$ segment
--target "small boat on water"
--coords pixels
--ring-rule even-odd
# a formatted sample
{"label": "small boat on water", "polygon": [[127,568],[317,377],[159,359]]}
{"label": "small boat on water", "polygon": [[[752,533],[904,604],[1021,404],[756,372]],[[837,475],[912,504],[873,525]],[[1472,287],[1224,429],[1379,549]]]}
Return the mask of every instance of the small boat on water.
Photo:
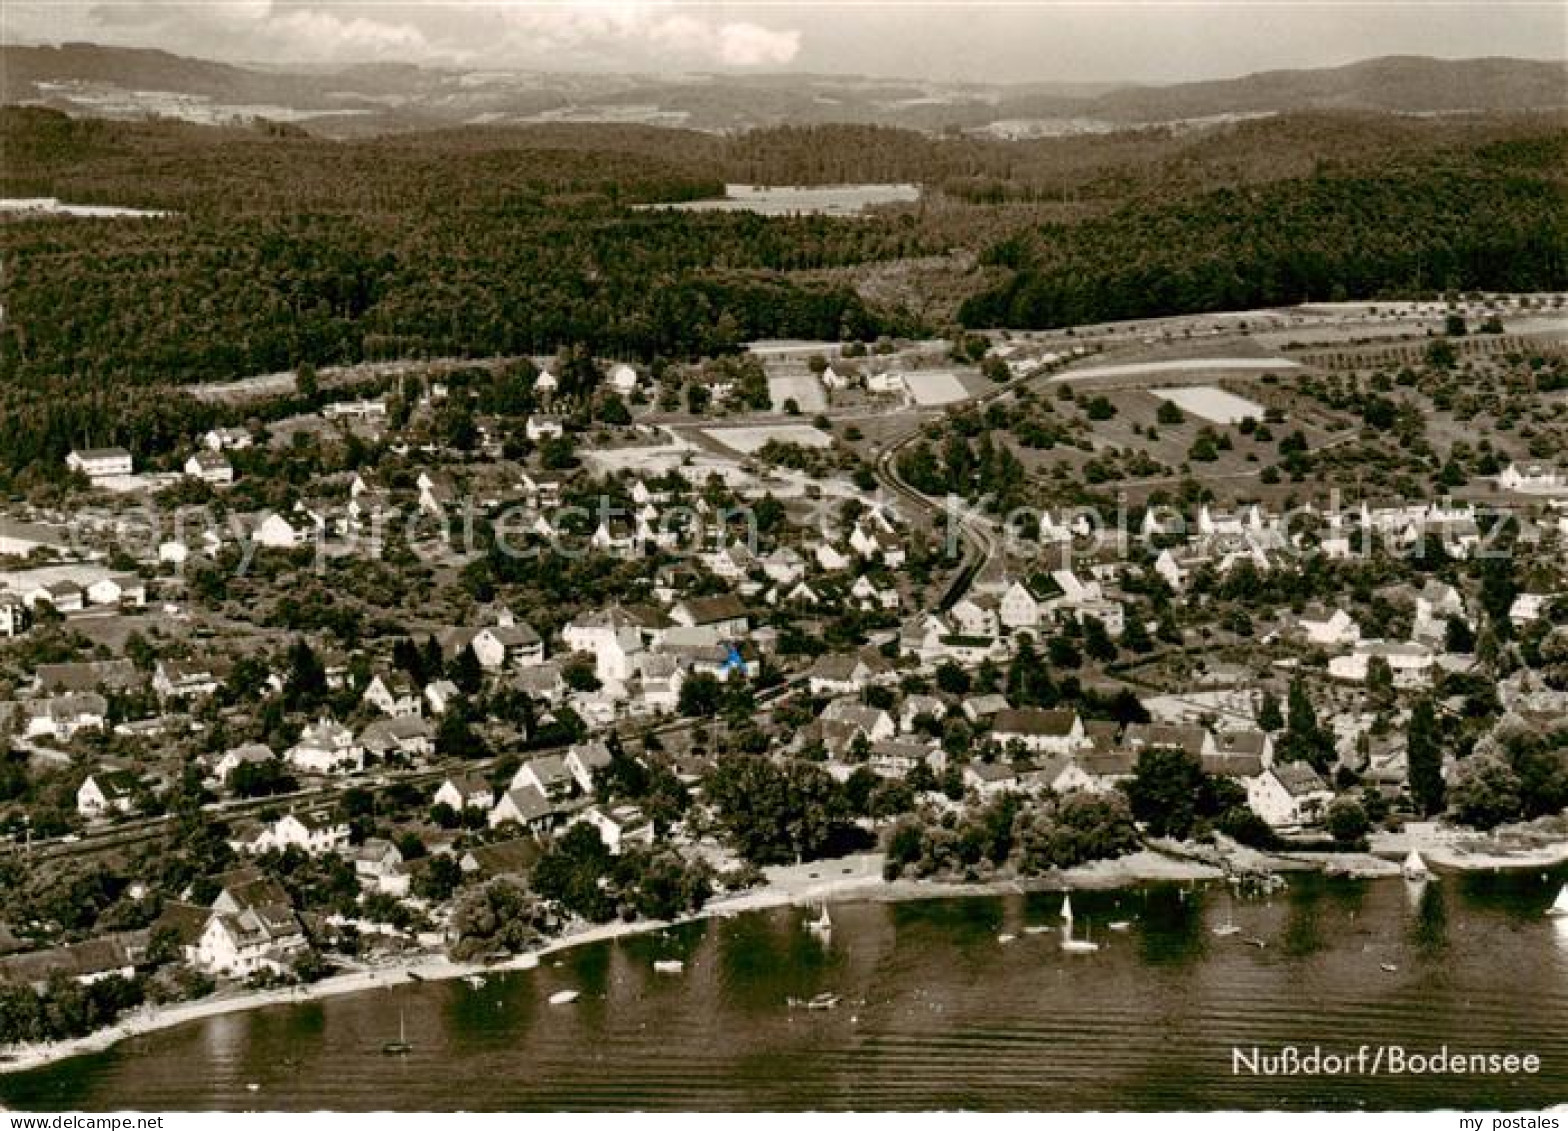
{"label": "small boat on water", "polygon": [[1117,920],[1109,923],[1108,927],[1111,931],[1124,932],[1130,930],[1131,924],[1131,920]]}
{"label": "small boat on water", "polygon": [[1405,859],[1401,868],[1404,878],[1411,882],[1423,882],[1431,878],[1431,873],[1419,852],[1412,850]]}
{"label": "small boat on water", "polygon": [[1233,914],[1233,907],[1228,907],[1226,920],[1221,924],[1210,929],[1216,937],[1230,937],[1240,933],[1241,929],[1234,921]]}
{"label": "small boat on water", "polygon": [[1265,940],[1260,937],[1254,936],[1248,936],[1243,941],[1250,945],[1254,946],[1260,949],[1266,948],[1267,944]]}
{"label": "small boat on water", "polygon": [[681,974],[684,969],[684,961],[676,959],[663,959],[654,961],[653,968],[656,972],[664,974]]}
{"label": "small boat on water", "polygon": [[473,988],[478,989],[483,988],[486,983],[485,977],[480,974],[470,974],[463,979]]}
{"label": "small boat on water", "polygon": [[1004,945],[1012,942],[1016,940],[1016,935],[1009,933],[1002,933],[997,936],[997,942]]}
{"label": "small boat on water", "polygon": [[827,905],[824,903],[821,908],[820,914],[814,919],[807,921],[807,929],[816,934],[825,936],[831,933],[832,927],[832,922]]}
{"label": "small boat on water", "polygon": [[1050,932],[1053,929],[1048,925],[1037,924],[1025,926],[1024,931],[1026,935],[1038,935]]}
{"label": "small boat on water", "polygon": [[399,1039],[386,1041],[382,1046],[382,1055],[397,1056],[407,1055],[413,1052],[413,1045],[407,1040],[404,1013],[400,1008],[399,1017]]}
{"label": "small boat on water", "polygon": [[1389,973],[1395,973],[1399,970],[1396,964],[1384,962],[1379,964],[1382,971]]}
{"label": "small boat on water", "polygon": [[1564,884],[1560,890],[1556,899],[1546,913],[1550,917],[1568,917],[1568,884]]}
{"label": "small boat on water", "polygon": [[1060,945],[1063,951],[1069,953],[1090,953],[1098,951],[1100,945],[1086,938],[1078,939],[1073,936],[1073,914],[1069,895],[1065,895],[1060,915],[1064,922],[1064,936]]}
{"label": "small boat on water", "polygon": [[580,997],[580,991],[571,989],[564,989],[551,994],[548,1000],[550,1005],[563,1005],[575,1002]]}
{"label": "small boat on water", "polygon": [[827,1010],[836,1008],[841,999],[839,995],[829,992],[821,992],[808,999],[788,998],[787,1002],[790,1008],[804,1008],[810,1010]]}

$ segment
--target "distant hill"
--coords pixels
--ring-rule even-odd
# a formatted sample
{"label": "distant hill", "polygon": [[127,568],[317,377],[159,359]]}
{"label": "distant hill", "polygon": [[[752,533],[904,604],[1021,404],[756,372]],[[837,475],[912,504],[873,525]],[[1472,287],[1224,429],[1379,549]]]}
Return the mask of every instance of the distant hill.
{"label": "distant hill", "polygon": [[182,57],[160,51],[77,44],[57,46],[0,46],[0,102],[47,105],[79,116],[129,118],[157,115],[212,123],[259,116],[300,122],[316,133],[342,137],[456,126],[588,121],[725,131],[771,126],[855,123],[938,131],[950,129],[1053,132],[1318,109],[1422,114],[1568,107],[1568,68],[1562,63],[1499,58],[1451,61],[1413,57],[1382,58],[1331,69],[1264,72],[1234,79],[1153,87],[1041,82],[1001,85],[805,74],[656,76],[465,72],[400,65],[359,65],[335,71],[283,72]]}
{"label": "distant hill", "polygon": [[1198,118],[1226,114],[1279,113],[1307,109],[1350,109],[1415,114],[1466,111],[1499,111],[1568,107],[1568,63],[1500,58],[1453,60],[1402,56],[1372,59],[1337,68],[1262,72],[1235,79],[1117,90],[1092,101],[1092,113],[1126,123]]}

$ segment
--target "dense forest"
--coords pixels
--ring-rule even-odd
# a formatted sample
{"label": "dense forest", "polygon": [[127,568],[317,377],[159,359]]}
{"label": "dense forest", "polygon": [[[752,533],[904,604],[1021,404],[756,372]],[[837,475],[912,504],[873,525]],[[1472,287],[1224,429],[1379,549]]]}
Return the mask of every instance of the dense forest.
{"label": "dense forest", "polygon": [[[730,136],[636,126],[469,128],[360,141],[326,140],[274,123],[218,128],[169,121],[111,122],[75,119],[43,109],[0,108],[0,193],[164,210],[170,215],[139,219],[32,218],[0,222],[0,416],[24,423],[0,436],[0,471],[56,459],[73,443],[124,443],[144,451],[205,422],[174,386],[324,364],[395,358],[547,354],[568,343],[627,359],[690,358],[721,353],[754,336],[847,339],[943,331],[946,309],[916,316],[895,299],[861,294],[862,275],[893,263],[946,263],[966,324],[1038,326],[1249,305],[1462,288],[1535,289],[1567,286],[1563,200],[1564,134],[1550,118],[1422,120],[1384,116],[1311,114],[1243,122],[1207,131],[1145,128],[1105,136],[1012,142],[866,126],[783,127]],[[921,201],[853,219],[669,211],[645,205],[711,196],[730,182],[915,181],[926,187]],[[126,387],[157,389],[159,395],[124,399]],[[979,254],[981,270],[964,267],[959,251]]]}
{"label": "dense forest", "polygon": [[1174,202],[1134,202],[1106,216],[1074,225],[1050,224],[989,247],[983,261],[1009,271],[1004,282],[968,300],[960,313],[965,325],[1043,328],[1180,313],[1472,289],[1528,291],[1561,288],[1568,279],[1568,212],[1564,212],[1568,134],[1497,143],[1463,153],[1422,156],[1371,169],[1341,168],[1260,187],[1222,189]]}

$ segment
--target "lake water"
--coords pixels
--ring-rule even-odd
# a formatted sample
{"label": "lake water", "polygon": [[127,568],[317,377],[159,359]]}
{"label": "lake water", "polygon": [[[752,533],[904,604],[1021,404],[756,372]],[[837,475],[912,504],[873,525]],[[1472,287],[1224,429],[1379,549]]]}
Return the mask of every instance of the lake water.
{"label": "lake water", "polygon": [[[1533,1110],[1568,1100],[1568,926],[1542,917],[1566,873],[1447,876],[1418,893],[1399,880],[1357,881],[1302,877],[1270,900],[1235,900],[1221,887],[1074,894],[1080,932],[1103,944],[1098,954],[1066,955],[1058,947],[1060,895],[838,905],[827,945],[807,933],[799,909],[747,914],[562,953],[537,970],[494,977],[480,989],[461,982],[430,984],[220,1017],[137,1038],[105,1052],[0,1081],[0,1102],[13,1108],[306,1110],[823,1109],[1145,1110],[1489,1107]],[[1371,1044],[1430,1054],[1446,1043],[1452,1052],[1537,1054],[1538,1074],[1506,1076],[1257,1077],[1233,1074],[1232,1047],[1272,1052],[1287,1044],[1344,1054]],[[835,1010],[791,1009],[785,1001],[825,991],[844,997]],[[415,1051],[405,1058],[383,1056],[380,1045],[397,1034],[401,1014]],[[684,958],[683,975],[655,974],[655,958]],[[582,991],[576,1004],[551,1007],[547,997],[565,987]],[[1242,932],[1229,938],[1211,932],[1230,916]],[[1126,933],[1107,929],[1112,920],[1132,920]]]}

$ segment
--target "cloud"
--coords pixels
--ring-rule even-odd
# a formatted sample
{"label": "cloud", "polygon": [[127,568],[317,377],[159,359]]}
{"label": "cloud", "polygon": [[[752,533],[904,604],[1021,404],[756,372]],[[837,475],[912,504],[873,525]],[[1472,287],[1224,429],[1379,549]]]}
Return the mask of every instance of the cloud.
{"label": "cloud", "polygon": [[193,0],[148,0],[144,2],[93,3],[88,10],[88,19],[120,42],[134,42],[192,54],[260,60],[281,65],[292,63],[331,63],[391,59],[417,59],[431,55],[433,46],[426,35],[411,22],[348,12],[341,14],[326,3],[287,4],[269,0],[223,0],[214,4]]}
{"label": "cloud", "polygon": [[157,47],[181,54],[279,66],[384,61],[550,70],[655,71],[787,67],[802,51],[802,32],[749,9],[741,18],[718,0],[46,0],[0,0],[0,32],[36,39],[85,39],[131,46]]}
{"label": "cloud", "polygon": [[699,5],[678,5],[670,0],[649,0],[627,3],[584,2],[563,4],[522,0],[511,0],[500,8],[502,19],[510,30],[512,47],[535,57],[553,58],[563,66],[634,65],[641,69],[785,66],[794,60],[801,49],[801,32],[795,29],[775,30],[750,21],[729,21],[715,14],[705,14]]}

